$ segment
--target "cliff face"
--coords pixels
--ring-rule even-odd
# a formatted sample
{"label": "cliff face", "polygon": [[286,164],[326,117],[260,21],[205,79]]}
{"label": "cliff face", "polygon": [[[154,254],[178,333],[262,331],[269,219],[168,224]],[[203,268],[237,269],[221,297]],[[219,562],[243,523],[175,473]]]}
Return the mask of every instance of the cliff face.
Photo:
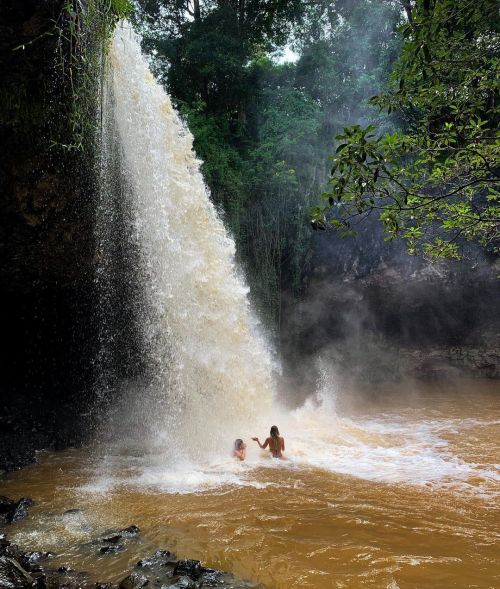
{"label": "cliff face", "polygon": [[405,378],[475,377],[498,378],[500,374],[500,282],[497,277],[500,271],[500,259],[468,244],[464,244],[464,260],[460,262],[440,262],[435,264],[407,254],[402,241],[387,243],[376,221],[360,227],[358,236],[342,239],[332,232],[316,236],[314,256],[306,294],[297,311],[286,315],[285,333],[292,334],[283,342],[288,353],[294,360],[297,354],[306,365],[319,355],[329,358],[341,374],[363,380],[395,380]]}
{"label": "cliff face", "polygon": [[13,465],[23,457],[28,459],[32,450],[53,443],[66,444],[75,437],[78,414],[84,405],[86,387],[90,380],[92,337],[89,327],[91,321],[92,247],[91,186],[83,180],[81,157],[76,152],[52,145],[63,138],[71,100],[66,83],[57,68],[63,50],[57,28],[64,2],[60,0],[3,0],[0,12],[0,57],[2,84],[0,95],[0,142],[2,149],[0,164],[0,308],[4,346],[0,384],[0,469]]}

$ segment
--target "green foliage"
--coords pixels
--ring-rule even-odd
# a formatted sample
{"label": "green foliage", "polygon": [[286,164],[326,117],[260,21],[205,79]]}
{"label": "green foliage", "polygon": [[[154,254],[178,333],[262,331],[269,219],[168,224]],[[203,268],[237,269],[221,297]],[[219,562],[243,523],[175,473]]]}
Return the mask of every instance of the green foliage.
{"label": "green foliage", "polygon": [[417,0],[411,14],[411,19],[402,29],[404,42],[400,59],[392,76],[390,91],[373,98],[371,102],[390,113],[395,111],[403,123],[403,130],[383,135],[371,125],[346,127],[337,138],[339,143],[333,160],[328,190],[322,196],[328,203],[312,210],[313,227],[323,228],[330,224],[342,231],[350,231],[359,220],[375,212],[383,223],[389,239],[400,236],[406,239],[411,254],[422,253],[431,258],[461,258],[463,241],[473,240],[494,252],[498,252],[500,233],[500,137],[499,133],[500,113],[499,89],[500,41],[497,1],[488,0],[472,3],[466,0]]}
{"label": "green foliage", "polygon": [[58,36],[57,59],[58,74],[70,96],[67,127],[60,126],[52,135],[51,148],[61,148],[66,151],[83,151],[92,150],[94,146],[94,137],[98,122],[96,116],[98,104],[99,89],[104,71],[105,57],[114,28],[120,20],[129,17],[134,9],[130,0],[87,0],[83,3],[78,0],[66,0],[54,26],[54,34]]}
{"label": "green foliage", "polygon": [[[342,120],[354,121],[367,116],[376,116],[376,109],[367,105],[368,97],[381,90],[400,43],[393,31],[400,18],[400,9],[393,4],[370,0],[356,2],[318,3],[253,0],[249,1],[178,1],[166,3],[155,0],[139,0],[140,9],[136,18],[145,38],[144,47],[154,53],[153,67],[159,79],[165,83],[194,136],[194,148],[203,162],[203,172],[215,203],[223,213],[226,223],[235,237],[239,256],[246,269],[253,295],[267,324],[279,328],[283,293],[290,299],[300,299],[311,252],[311,230],[308,222],[308,211],[317,193],[323,190],[328,171],[324,161],[332,148]],[[273,52],[288,40],[300,56],[296,62],[284,64],[276,61]]]}

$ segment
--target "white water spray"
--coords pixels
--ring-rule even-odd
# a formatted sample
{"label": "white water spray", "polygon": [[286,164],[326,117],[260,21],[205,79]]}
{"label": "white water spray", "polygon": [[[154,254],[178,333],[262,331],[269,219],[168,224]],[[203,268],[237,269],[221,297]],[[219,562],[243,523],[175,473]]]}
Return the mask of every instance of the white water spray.
{"label": "white water spray", "polygon": [[227,449],[233,438],[268,423],[274,387],[272,358],[249,306],[248,291],[235,262],[235,244],[228,234],[210,199],[192,148],[192,136],[175,111],[165,90],[155,81],[141,52],[138,39],[129,25],[116,30],[111,53],[111,84],[113,99],[105,116],[112,116],[121,154],[122,173],[131,193],[129,218],[133,227],[131,232],[142,262],[141,277],[144,303],[140,318],[144,353],[152,356],[153,382],[148,391],[136,390],[133,412],[139,409],[149,445],[156,442],[180,460],[199,460]]}

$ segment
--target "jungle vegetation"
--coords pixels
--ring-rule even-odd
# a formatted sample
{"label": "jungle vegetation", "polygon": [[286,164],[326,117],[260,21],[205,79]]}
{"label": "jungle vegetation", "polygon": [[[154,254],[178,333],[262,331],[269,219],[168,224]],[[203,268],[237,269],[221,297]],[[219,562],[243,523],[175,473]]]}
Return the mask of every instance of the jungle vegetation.
{"label": "jungle vegetation", "polygon": [[328,223],[347,233],[359,220],[375,213],[383,223],[389,238],[401,236],[406,240],[410,253],[422,253],[432,258],[461,258],[466,241],[475,241],[494,254],[498,254],[500,243],[500,85],[500,18],[498,1],[490,0],[417,0],[410,8],[407,21],[401,29],[403,40],[400,55],[385,91],[372,98],[370,102],[389,113],[396,112],[400,121],[399,129],[385,134],[373,124],[347,126],[339,136],[328,187],[323,196],[327,203],[314,209],[313,220],[316,227],[324,228]]}
{"label": "jungle vegetation", "polygon": [[404,20],[401,3],[394,1],[367,0],[307,3],[297,0],[291,2],[262,0],[186,1],[139,0],[136,18],[144,36],[144,48],[152,54],[155,73],[163,81],[194,136],[194,148],[203,162],[203,172],[214,199],[236,240],[240,259],[245,267],[255,301],[269,325],[273,325],[279,330],[283,297],[300,299],[311,254],[310,209],[324,189],[330,166],[329,157],[336,145],[336,136],[346,124],[375,122],[390,130],[389,117],[368,103],[369,97],[383,90],[399,52],[400,36],[397,29]]}

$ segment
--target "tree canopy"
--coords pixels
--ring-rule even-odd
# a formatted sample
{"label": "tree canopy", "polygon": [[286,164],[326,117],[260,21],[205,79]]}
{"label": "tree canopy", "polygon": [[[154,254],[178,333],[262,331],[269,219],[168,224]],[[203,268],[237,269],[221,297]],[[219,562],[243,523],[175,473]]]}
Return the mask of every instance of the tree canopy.
{"label": "tree canopy", "polygon": [[410,253],[423,253],[430,257],[460,258],[465,241],[476,241],[489,250],[498,253],[500,233],[500,137],[499,133],[500,111],[499,81],[500,47],[498,4],[495,0],[416,0],[414,4],[406,3],[408,21],[400,28],[403,39],[402,49],[387,90],[372,98],[370,102],[386,112],[397,114],[401,129],[383,134],[375,125],[358,124],[345,128],[337,137],[338,145],[333,157],[328,188],[322,196],[327,202],[312,209],[313,228],[323,228],[332,225],[344,234],[352,232],[361,220],[375,213],[383,223],[389,238],[400,236],[406,239]]}

